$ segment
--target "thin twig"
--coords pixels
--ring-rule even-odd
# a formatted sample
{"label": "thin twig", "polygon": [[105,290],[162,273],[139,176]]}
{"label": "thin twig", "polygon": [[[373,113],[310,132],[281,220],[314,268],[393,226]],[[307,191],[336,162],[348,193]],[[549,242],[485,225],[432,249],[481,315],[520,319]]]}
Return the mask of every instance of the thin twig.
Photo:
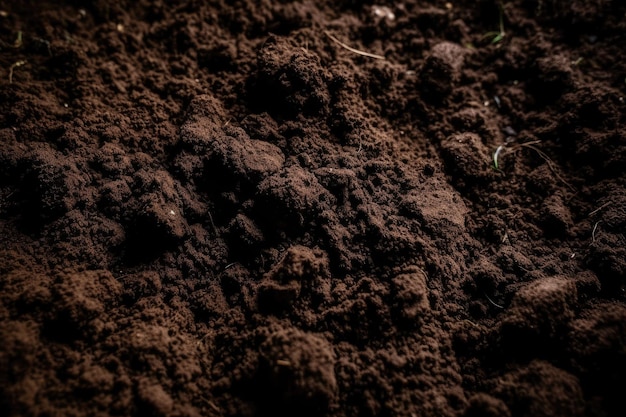
{"label": "thin twig", "polygon": [[610,201],[602,205],[596,209],[591,212],[590,212],[588,216],[591,216],[595,214],[601,210],[612,204],[612,201]]}
{"label": "thin twig", "polygon": [[[547,164],[549,168],[558,180],[568,187],[574,194],[577,190],[564,179],[557,171],[554,163],[550,157],[544,152],[540,149],[533,145],[537,144],[542,142],[538,140],[534,140],[536,141],[531,141],[514,145],[511,147],[522,147],[530,149],[536,152]],[[506,145],[500,145],[496,150],[493,155],[493,159],[494,167],[497,171],[499,168],[499,164],[498,157]]]}
{"label": "thin twig", "polygon": [[481,328],[482,327],[468,319],[465,319],[460,322],[462,323],[467,323],[473,327],[480,330]]}
{"label": "thin twig", "polygon": [[207,209],[207,213],[211,227],[215,235],[215,237],[219,237],[219,233],[217,228],[213,220],[213,218],[210,211],[208,210]]}
{"label": "thin twig", "polygon": [[212,401],[202,396],[201,397],[201,398],[214,412],[219,413],[221,414],[222,412],[220,408]]}
{"label": "thin twig", "polygon": [[559,175],[554,166],[554,164],[550,157],[538,148],[533,146],[531,142],[521,143],[519,146],[525,147],[534,150],[548,165],[550,169],[556,177],[558,179],[572,191],[576,193],[576,189],[572,186]]}
{"label": "thin twig", "polygon": [[327,31],[325,30],[324,32],[326,36],[327,36],[333,41],[345,49],[356,54],[371,58],[384,60],[387,59],[383,56],[363,51],[353,48],[342,42],[334,36]]}

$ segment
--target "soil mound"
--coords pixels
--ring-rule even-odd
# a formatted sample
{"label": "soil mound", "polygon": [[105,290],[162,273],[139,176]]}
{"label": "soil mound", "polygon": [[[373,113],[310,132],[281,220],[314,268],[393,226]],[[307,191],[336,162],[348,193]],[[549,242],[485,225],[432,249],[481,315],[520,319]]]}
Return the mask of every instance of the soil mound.
{"label": "soil mound", "polygon": [[0,2],[0,411],[1,416],[395,416],[623,416],[626,381],[626,3],[618,1],[408,1],[387,4],[350,1],[119,1]]}

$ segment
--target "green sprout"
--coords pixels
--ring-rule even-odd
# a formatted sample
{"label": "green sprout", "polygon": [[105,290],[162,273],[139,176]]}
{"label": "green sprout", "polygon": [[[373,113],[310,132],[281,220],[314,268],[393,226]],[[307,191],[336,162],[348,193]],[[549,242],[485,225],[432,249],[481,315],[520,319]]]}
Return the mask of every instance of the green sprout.
{"label": "green sprout", "polygon": [[13,83],[13,79],[14,69],[22,66],[28,63],[27,62],[26,60],[21,60],[12,64],[9,69],[9,84],[11,84]]}
{"label": "green sprout", "polygon": [[499,145],[493,154],[493,167],[495,170],[499,170],[499,164],[498,159],[499,155],[503,149],[504,149],[505,145]]}
{"label": "green sprout", "polygon": [[499,10],[499,31],[495,31],[489,32],[484,35],[484,38],[491,38],[491,44],[496,44],[502,41],[506,35],[504,28],[504,8],[501,0],[498,4]]}
{"label": "green sprout", "polygon": [[16,39],[13,44],[12,47],[16,49],[20,48],[23,44],[23,35],[22,31],[18,31]]}

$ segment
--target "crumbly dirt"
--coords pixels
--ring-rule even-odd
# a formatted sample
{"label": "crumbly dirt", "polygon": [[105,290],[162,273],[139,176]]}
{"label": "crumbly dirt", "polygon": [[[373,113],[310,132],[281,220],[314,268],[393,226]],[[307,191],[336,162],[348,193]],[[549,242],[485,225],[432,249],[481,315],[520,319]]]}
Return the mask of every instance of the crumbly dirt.
{"label": "crumbly dirt", "polygon": [[0,2],[0,416],[511,416],[625,416],[626,405],[626,2],[605,0],[421,1],[381,4],[352,1],[101,0],[52,2],[28,0]]}

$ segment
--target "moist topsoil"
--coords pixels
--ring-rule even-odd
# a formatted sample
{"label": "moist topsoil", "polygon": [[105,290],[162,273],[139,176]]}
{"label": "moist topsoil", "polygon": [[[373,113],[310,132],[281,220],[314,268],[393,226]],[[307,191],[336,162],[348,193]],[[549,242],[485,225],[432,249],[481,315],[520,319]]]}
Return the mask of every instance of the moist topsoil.
{"label": "moist topsoil", "polygon": [[354,1],[12,1],[0,1],[0,416],[492,416],[626,416],[626,2],[605,0],[419,1],[379,4]]}

